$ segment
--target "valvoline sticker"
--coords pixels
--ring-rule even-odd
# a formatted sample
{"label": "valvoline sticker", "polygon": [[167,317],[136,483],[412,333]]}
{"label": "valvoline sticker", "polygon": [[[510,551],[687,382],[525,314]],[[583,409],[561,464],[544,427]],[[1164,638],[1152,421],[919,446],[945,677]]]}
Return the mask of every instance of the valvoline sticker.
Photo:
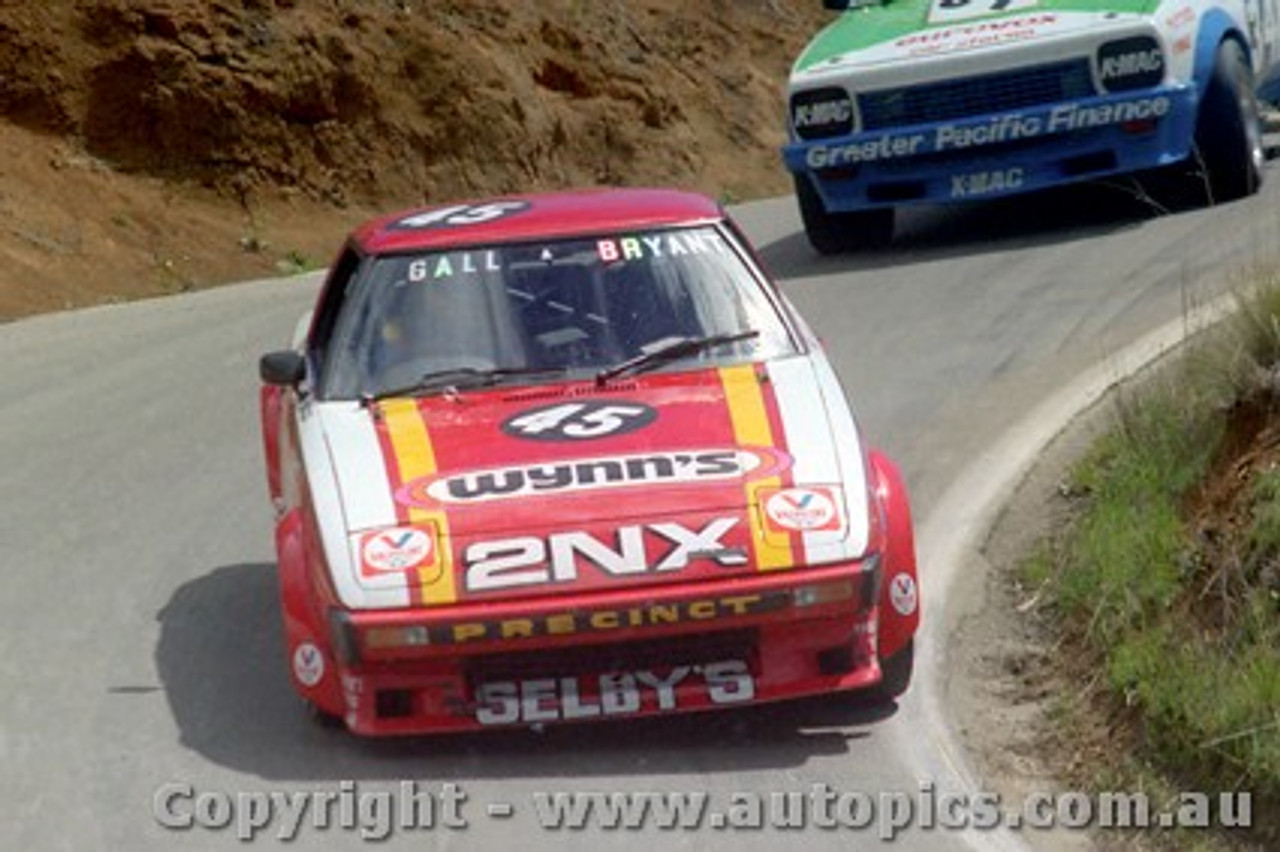
{"label": "valvoline sticker", "polygon": [[796,487],[763,493],[761,496],[766,525],[774,532],[836,532],[842,529],[843,523],[838,496],[834,488],[826,486]]}
{"label": "valvoline sticker", "polygon": [[361,542],[361,572],[364,577],[371,577],[388,574],[400,574],[433,565],[437,559],[434,537],[430,532],[414,527],[399,527],[365,534]]}

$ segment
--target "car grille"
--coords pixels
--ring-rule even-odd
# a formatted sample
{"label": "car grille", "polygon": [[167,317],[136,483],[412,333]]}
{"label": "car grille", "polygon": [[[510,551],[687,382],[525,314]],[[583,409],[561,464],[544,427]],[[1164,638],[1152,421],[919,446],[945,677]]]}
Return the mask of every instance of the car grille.
{"label": "car grille", "polygon": [[1089,60],[1077,59],[1010,71],[908,87],[869,92],[859,95],[858,99],[864,131],[960,119],[1087,97],[1095,94]]}
{"label": "car grille", "polygon": [[666,669],[682,665],[692,666],[729,659],[752,660],[756,650],[759,634],[754,630],[736,630],[650,640],[577,646],[547,651],[533,651],[477,656],[468,661],[467,673],[473,683],[499,679],[521,679],[633,671],[640,669]]}

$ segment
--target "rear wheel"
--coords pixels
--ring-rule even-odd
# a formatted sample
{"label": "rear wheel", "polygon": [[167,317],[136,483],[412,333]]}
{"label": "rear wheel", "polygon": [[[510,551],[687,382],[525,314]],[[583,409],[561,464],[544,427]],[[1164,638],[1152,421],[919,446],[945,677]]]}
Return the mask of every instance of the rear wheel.
{"label": "rear wheel", "polygon": [[892,208],[881,208],[872,210],[837,213],[828,212],[808,176],[799,174],[794,176],[796,192],[802,219],[809,242],[822,255],[832,255],[886,245],[891,239],[894,227],[894,212]]}
{"label": "rear wheel", "polygon": [[914,668],[914,638],[892,656],[881,661],[882,679],[873,689],[877,697],[886,700],[896,699],[906,692],[912,679]]}
{"label": "rear wheel", "polygon": [[1202,177],[1210,205],[1253,195],[1261,184],[1265,159],[1257,100],[1254,91],[1252,71],[1241,45],[1233,40],[1226,40],[1218,48],[1214,66],[1197,119],[1195,145]]}

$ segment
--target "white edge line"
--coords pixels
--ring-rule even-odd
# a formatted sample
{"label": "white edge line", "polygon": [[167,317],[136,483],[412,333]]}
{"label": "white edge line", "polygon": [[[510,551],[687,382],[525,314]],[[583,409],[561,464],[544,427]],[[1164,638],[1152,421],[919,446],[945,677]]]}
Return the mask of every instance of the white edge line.
{"label": "white edge line", "polygon": [[[1235,293],[1227,293],[1148,334],[1083,373],[1020,420],[960,473],[919,527],[918,561],[921,567],[924,622],[917,658],[917,678],[905,701],[909,724],[900,727],[905,733],[902,753],[920,778],[934,780],[940,788],[972,794],[981,790],[946,712],[941,676],[947,637],[938,633],[951,625],[945,612],[950,592],[969,558],[980,550],[1005,505],[1045,449],[1074,419],[1102,400],[1117,385],[1173,351],[1195,335],[1229,316],[1238,302]],[[964,836],[970,848],[984,850],[1027,850],[1024,840],[1008,828],[995,831],[967,831]]]}

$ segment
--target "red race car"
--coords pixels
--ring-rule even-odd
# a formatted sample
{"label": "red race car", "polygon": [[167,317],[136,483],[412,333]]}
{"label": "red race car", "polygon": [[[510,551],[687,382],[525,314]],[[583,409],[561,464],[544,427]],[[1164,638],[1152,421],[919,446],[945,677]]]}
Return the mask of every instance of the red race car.
{"label": "red race car", "polygon": [[452,731],[700,710],[866,687],[893,698],[910,683],[919,602],[910,513],[894,464],[865,445],[818,340],[760,266],[746,240],[721,207],[700,195],[664,190],[600,190],[514,197],[413,211],[371,222],[350,235],[293,347],[261,358],[261,413],[289,662],[295,688],[320,714],[372,735]]}

